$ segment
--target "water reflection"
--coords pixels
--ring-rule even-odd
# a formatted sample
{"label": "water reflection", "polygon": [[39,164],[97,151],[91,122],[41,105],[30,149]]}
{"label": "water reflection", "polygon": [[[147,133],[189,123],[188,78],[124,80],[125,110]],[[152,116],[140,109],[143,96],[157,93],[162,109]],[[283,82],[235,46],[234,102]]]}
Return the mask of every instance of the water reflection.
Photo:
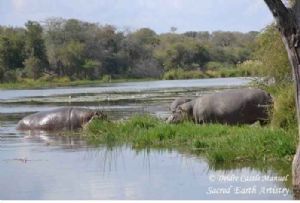
{"label": "water reflection", "polygon": [[[286,170],[284,174],[278,174],[274,166],[270,167],[255,163],[243,165],[210,165],[201,157],[173,149],[144,149],[134,150],[130,145],[112,146],[103,145],[98,147],[89,147],[78,137],[59,136],[55,135],[29,136],[25,135],[21,143],[32,143],[23,147],[14,144],[9,150],[2,153],[3,158],[7,152],[8,157],[0,163],[0,187],[3,188],[0,193],[1,199],[293,199],[288,181],[243,181],[242,177],[256,177],[289,175]],[[258,192],[264,188],[282,188],[289,189],[288,193],[276,194],[262,194]],[[248,188],[256,186],[257,193],[250,194],[239,194],[233,189],[240,188]],[[230,193],[215,193],[217,190],[231,187]],[[217,179],[221,177],[227,178],[232,176],[239,177],[236,181]],[[16,160],[18,156],[28,160],[26,163]],[[10,174],[14,174],[14,181],[8,178]],[[49,140],[53,140],[53,144],[45,145]],[[11,148],[19,148],[13,151]]]}

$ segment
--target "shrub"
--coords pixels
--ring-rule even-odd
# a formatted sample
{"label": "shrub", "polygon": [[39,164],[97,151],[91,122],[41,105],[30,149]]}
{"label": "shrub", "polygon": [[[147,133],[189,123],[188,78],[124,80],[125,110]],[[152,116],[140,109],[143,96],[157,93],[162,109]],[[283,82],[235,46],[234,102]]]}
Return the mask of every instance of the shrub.
{"label": "shrub", "polygon": [[196,70],[186,71],[182,69],[173,69],[164,73],[163,78],[163,79],[167,80],[184,79],[200,78],[204,78],[207,77],[202,71]]}
{"label": "shrub", "polygon": [[25,68],[26,74],[29,78],[31,78],[36,79],[40,77],[42,73],[41,61],[37,58],[33,56],[31,57],[30,57],[24,61]]}
{"label": "shrub", "polygon": [[242,63],[237,65],[237,68],[245,74],[243,75],[254,75],[258,76],[259,75],[263,75],[262,69],[263,71],[264,67],[264,65],[261,61],[257,60],[247,60]]}
{"label": "shrub", "polygon": [[9,83],[16,82],[17,80],[16,71],[14,70],[10,70],[5,72],[4,71],[3,78],[3,82]]}
{"label": "shrub", "polygon": [[275,127],[279,127],[287,130],[292,129],[297,129],[297,119],[296,115],[295,98],[295,89],[293,84],[289,84],[289,85],[282,86],[280,87],[276,87],[275,97],[274,100],[274,107],[272,120],[271,124]]}
{"label": "shrub", "polygon": [[111,82],[112,77],[110,76],[112,75],[103,75],[102,80],[104,82]]}
{"label": "shrub", "polygon": [[208,70],[216,70],[224,68],[226,68],[229,66],[225,64],[220,62],[211,61],[205,64],[205,68]]}

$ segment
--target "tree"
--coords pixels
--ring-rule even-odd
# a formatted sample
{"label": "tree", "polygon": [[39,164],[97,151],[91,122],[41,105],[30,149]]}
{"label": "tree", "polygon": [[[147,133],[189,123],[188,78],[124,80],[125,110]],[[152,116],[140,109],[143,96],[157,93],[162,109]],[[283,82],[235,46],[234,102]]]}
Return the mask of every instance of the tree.
{"label": "tree", "polygon": [[82,66],[84,70],[85,74],[85,78],[88,79],[93,79],[97,78],[98,74],[94,75],[96,74],[94,74],[97,67],[99,71],[99,67],[101,67],[101,63],[100,62],[96,60],[87,59],[84,61],[84,65]]}
{"label": "tree", "polygon": [[[48,61],[46,53],[46,48],[44,42],[43,35],[42,37],[43,32],[43,28],[41,26],[38,22],[30,21],[29,21],[24,25],[26,26],[25,41],[25,49],[27,57],[31,62],[36,61],[33,63],[27,63],[28,65],[31,64],[37,65],[41,66],[39,68],[35,67],[32,69],[36,69],[40,70],[45,69],[48,65]],[[38,63],[35,62],[39,61],[38,62]]]}
{"label": "tree", "polygon": [[[298,123],[299,137],[300,135],[300,0],[295,0],[291,3],[290,7],[285,6],[281,0],[264,0],[274,17],[277,24],[279,30],[288,55],[289,61],[292,67],[296,90],[296,104]],[[293,160],[292,170],[293,178],[293,184],[295,193],[300,193],[300,144],[298,143],[297,150]]]}
{"label": "tree", "polygon": [[4,29],[0,36],[0,66],[4,66],[2,67],[7,70],[10,69],[14,69],[19,68],[23,66],[24,57],[24,30],[21,29],[7,28],[5,29]]}
{"label": "tree", "polygon": [[173,25],[170,29],[171,33],[175,33],[177,30],[178,29],[174,26]]}
{"label": "tree", "polygon": [[270,78],[274,79],[276,84],[284,85],[288,83],[293,83],[292,77],[292,73],[291,69],[289,65],[288,57],[283,43],[281,39],[280,34],[274,24],[273,24],[266,27],[258,36],[255,41],[255,48],[253,52],[254,59],[260,62],[262,64],[258,66],[254,71],[258,74],[265,77],[266,75],[270,80]]}
{"label": "tree", "polygon": [[41,70],[41,63],[40,59],[37,58],[33,56],[31,56],[24,61],[25,69],[25,70],[27,77],[32,78],[36,80],[37,79],[41,76],[42,71]]}
{"label": "tree", "polygon": [[16,70],[18,69],[22,69],[23,67],[23,62],[25,58],[25,54],[24,47],[25,43],[24,38],[24,29],[17,28],[3,27],[2,27],[0,35],[0,82],[12,82],[16,80]]}
{"label": "tree", "polygon": [[80,73],[85,71],[83,67],[84,63],[84,51],[85,47],[84,43],[81,43],[77,41],[70,41],[70,42],[60,49],[60,54],[59,59],[61,62],[64,68],[64,73],[68,75],[70,77],[75,77],[79,78],[80,77]]}

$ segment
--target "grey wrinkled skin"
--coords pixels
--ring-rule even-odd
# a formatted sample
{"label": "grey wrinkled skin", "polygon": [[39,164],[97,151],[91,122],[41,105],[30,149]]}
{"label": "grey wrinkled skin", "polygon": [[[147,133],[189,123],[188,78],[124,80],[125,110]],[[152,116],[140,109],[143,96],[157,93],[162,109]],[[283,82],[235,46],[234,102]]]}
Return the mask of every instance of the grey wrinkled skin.
{"label": "grey wrinkled skin", "polygon": [[269,115],[268,110],[273,104],[272,97],[266,92],[262,90],[258,89],[250,89],[246,89],[228,90],[208,95],[202,96],[192,101],[195,103],[186,103],[179,106],[176,111],[168,118],[167,122],[172,123],[177,123],[181,122],[187,118],[199,124],[206,123],[238,124],[250,124],[254,123],[258,121],[263,124],[267,123]]}
{"label": "grey wrinkled skin", "polygon": [[193,107],[195,103],[195,100],[193,100],[182,104],[178,106],[174,112],[170,115],[166,121],[168,123],[179,123],[184,121],[185,120],[193,120]]}
{"label": "grey wrinkled skin", "polygon": [[66,130],[74,130],[83,127],[95,117],[103,119],[107,118],[103,112],[89,109],[85,108],[79,108],[66,107],[48,111],[40,112],[29,115],[20,120],[17,125],[16,129],[19,130],[51,131]]}
{"label": "grey wrinkled skin", "polygon": [[180,105],[185,103],[191,101],[191,99],[184,97],[180,97],[176,98],[172,103],[171,102],[170,109],[172,113],[176,112],[176,110]]}

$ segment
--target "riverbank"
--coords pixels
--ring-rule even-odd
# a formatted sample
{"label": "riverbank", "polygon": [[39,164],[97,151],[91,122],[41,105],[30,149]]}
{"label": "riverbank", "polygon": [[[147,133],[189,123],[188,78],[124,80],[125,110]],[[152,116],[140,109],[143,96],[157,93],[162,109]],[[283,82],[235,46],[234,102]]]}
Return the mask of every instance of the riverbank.
{"label": "riverbank", "polygon": [[291,162],[296,149],[297,137],[297,132],[291,131],[287,131],[280,129],[273,129],[256,125],[231,126],[216,124],[200,125],[196,125],[190,122],[176,125],[167,124],[157,118],[146,115],[144,116],[135,116],[126,121],[118,122],[111,122],[96,120],[91,123],[85,130],[86,139],[92,144],[96,145],[101,144],[117,145],[118,144],[130,144],[134,148],[178,148],[196,154],[204,155],[210,163],[249,162],[258,161],[269,162],[276,161]]}
{"label": "riverbank", "polygon": [[217,78],[236,77],[247,77],[251,76],[251,72],[248,70],[244,68],[221,68],[223,69],[213,70],[200,71],[198,70],[189,70],[177,69],[173,69],[164,73],[163,78],[164,79],[168,80],[187,79],[198,79],[213,78]]}
{"label": "riverbank", "polygon": [[27,88],[34,89],[51,88],[60,87],[64,87],[68,86],[72,87],[90,85],[90,86],[102,84],[107,83],[129,82],[149,81],[153,81],[157,79],[150,78],[136,79],[132,78],[116,79],[112,79],[108,78],[100,80],[75,80],[73,81],[66,77],[62,77],[64,78],[57,78],[49,80],[47,80],[43,78],[37,79],[39,80],[27,79],[23,79],[19,81],[10,83],[0,83],[0,89],[29,89]]}
{"label": "riverbank", "polygon": [[129,82],[148,81],[159,80],[163,79],[164,80],[171,80],[194,79],[222,78],[233,77],[249,77],[251,74],[247,71],[243,69],[239,68],[226,68],[228,69],[212,70],[204,71],[194,70],[190,70],[190,71],[179,69],[168,71],[163,74],[161,78],[113,78],[109,75],[103,76],[103,79],[93,80],[82,80],[78,79],[76,80],[72,80],[67,77],[56,77],[44,76],[36,80],[27,78],[20,78],[14,82],[4,83],[0,83],[0,89],[23,89],[32,88],[36,89],[43,88],[49,88],[71,86],[96,85],[106,83]]}

